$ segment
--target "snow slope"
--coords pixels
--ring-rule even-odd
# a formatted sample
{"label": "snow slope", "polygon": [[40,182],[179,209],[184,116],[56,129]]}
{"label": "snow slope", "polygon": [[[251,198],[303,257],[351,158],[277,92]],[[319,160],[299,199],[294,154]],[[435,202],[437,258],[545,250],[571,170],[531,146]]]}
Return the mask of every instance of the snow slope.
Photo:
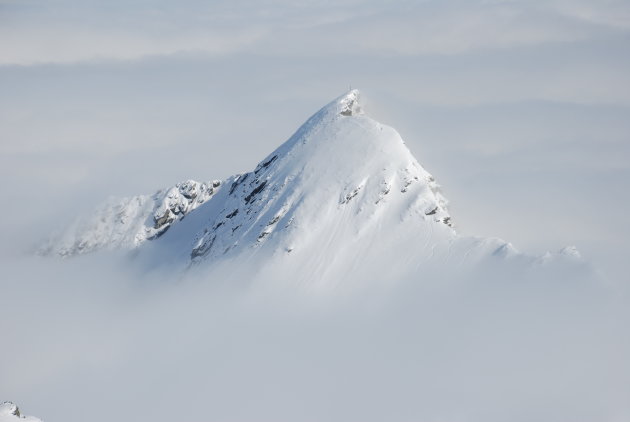
{"label": "snow slope", "polygon": [[306,121],[291,138],[262,160],[253,171],[233,176],[224,181],[203,184],[189,181],[150,196],[140,196],[108,204],[71,228],[49,245],[47,253],[70,256],[105,248],[137,248],[145,258],[163,265],[187,267],[194,266],[209,267],[221,261],[247,262],[266,272],[293,276],[301,281],[316,281],[362,271],[371,274],[380,270],[390,277],[398,271],[413,271],[429,261],[456,265],[496,257],[507,259],[522,257],[510,244],[500,240],[457,236],[438,184],[413,156],[395,130],[372,119],[362,112],[359,91],[352,90],[328,104]]}
{"label": "snow slope", "polygon": [[62,256],[73,256],[95,251],[100,249],[131,248],[138,247],[147,240],[156,239],[168,230],[172,224],[176,222],[211,198],[220,187],[221,181],[214,181],[205,183],[190,180],[176,184],[171,188],[158,191],[152,195],[140,195],[123,199],[112,198],[92,213],[78,220],[61,234],[52,238],[40,251],[44,254],[56,254]]}
{"label": "snow slope", "polygon": [[0,405],[0,422],[41,422],[41,420],[37,418],[31,416],[27,416],[21,415],[19,408],[15,404],[11,402],[5,402]]}

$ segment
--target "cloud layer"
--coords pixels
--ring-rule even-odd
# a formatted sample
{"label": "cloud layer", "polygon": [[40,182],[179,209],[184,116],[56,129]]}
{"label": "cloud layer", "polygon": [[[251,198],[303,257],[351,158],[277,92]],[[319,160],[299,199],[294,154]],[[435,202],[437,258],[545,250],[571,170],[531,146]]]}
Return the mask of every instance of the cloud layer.
{"label": "cloud layer", "polygon": [[514,276],[514,268],[490,269],[454,279],[428,271],[409,280],[363,280],[363,287],[313,295],[256,276],[256,283],[190,278],[176,282],[159,276],[141,277],[119,266],[125,262],[101,256],[62,262],[23,260],[3,262],[5,299],[0,310],[4,340],[0,349],[1,393],[49,421],[195,421],[199,420],[316,421],[443,420],[454,421],[554,420],[605,421],[624,420],[630,413],[627,403],[630,342],[627,332],[627,292],[611,290],[577,273],[544,271]]}
{"label": "cloud layer", "polygon": [[0,49],[0,64],[72,63],[95,60],[129,60],[188,52],[218,55],[241,52],[282,55],[367,54],[393,55],[442,54],[460,54],[475,50],[513,48],[522,46],[569,42],[612,36],[629,31],[630,10],[624,1],[607,1],[604,8],[589,1],[569,2],[558,0],[552,2],[532,1],[447,1],[399,2],[385,6],[373,1],[311,2],[291,3],[280,1],[261,3],[247,1],[206,3],[192,0],[175,5],[165,2],[109,2],[105,5],[97,2],[6,2],[0,6],[4,23],[0,35],[5,41]]}

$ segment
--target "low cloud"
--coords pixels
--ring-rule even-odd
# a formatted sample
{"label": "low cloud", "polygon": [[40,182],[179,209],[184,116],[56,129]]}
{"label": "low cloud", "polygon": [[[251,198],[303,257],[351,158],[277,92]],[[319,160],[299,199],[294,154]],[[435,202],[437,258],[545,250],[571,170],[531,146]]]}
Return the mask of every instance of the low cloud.
{"label": "low cloud", "polygon": [[228,280],[219,274],[173,279],[156,274],[139,278],[125,258],[100,255],[65,261],[23,259],[4,263],[3,303],[0,312],[4,340],[0,349],[0,394],[48,421],[191,421],[195,420],[320,421],[438,420],[459,421],[546,421],[565,420],[610,421],[628,418],[630,410],[627,406],[630,341],[627,331],[627,295],[576,273],[547,271],[524,273],[495,268],[453,278],[426,272],[405,280],[354,280],[354,287],[314,295],[274,279]]}
{"label": "low cloud", "polygon": [[28,6],[15,3],[4,5],[4,22],[0,35],[5,41],[0,48],[0,65],[27,65],[47,63],[73,63],[89,61],[130,60],[185,53],[202,54],[212,56],[245,52],[266,55],[321,55],[368,54],[393,55],[452,55],[484,50],[580,41],[598,38],[629,29],[626,18],[630,12],[621,2],[608,2],[605,8],[595,7],[586,2],[571,4],[559,0],[552,2],[465,2],[453,0],[446,2],[429,1],[414,4],[405,2],[385,7],[370,1],[351,1],[320,4],[288,4],[278,1],[262,5],[243,1],[237,3],[214,2],[210,5],[194,1],[176,9],[163,2],[151,6],[114,2],[105,7],[92,3],[78,5],[70,1],[56,2],[53,7],[36,2]]}

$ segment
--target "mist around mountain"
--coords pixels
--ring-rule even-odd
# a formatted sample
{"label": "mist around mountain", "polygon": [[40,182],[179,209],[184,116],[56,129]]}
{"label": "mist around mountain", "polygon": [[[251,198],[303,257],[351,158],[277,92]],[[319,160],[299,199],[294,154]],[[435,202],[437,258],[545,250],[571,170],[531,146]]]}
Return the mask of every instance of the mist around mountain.
{"label": "mist around mountain", "polygon": [[218,268],[209,279],[207,271],[188,271],[185,277],[163,271],[147,272],[134,266],[124,253],[89,254],[75,259],[23,258],[3,262],[4,292],[0,316],[4,332],[0,353],[0,394],[46,421],[183,421],[210,420],[235,421],[356,421],[407,420],[498,421],[618,420],[628,414],[628,319],[628,293],[594,279],[574,267],[525,267],[512,262],[478,266],[473,270],[444,272],[430,266],[403,277],[383,278],[377,273],[357,279],[348,276],[332,289],[315,289],[246,269]]}
{"label": "mist around mountain", "polygon": [[428,267],[407,277],[346,279],[334,289],[313,289],[243,269],[236,276],[229,266],[213,273],[189,271],[184,278],[165,272],[140,273],[125,254],[88,254],[77,259],[23,258],[3,263],[6,293],[0,312],[5,330],[0,355],[0,392],[23,408],[47,421],[228,420],[286,421],[297,420],[363,421],[425,419],[481,421],[522,420],[600,420],[625,412],[628,369],[624,357],[628,349],[625,323],[628,319],[627,299],[617,290],[597,282],[574,268],[502,266],[477,266],[476,271],[447,272]]}
{"label": "mist around mountain", "polygon": [[[48,422],[226,421],[623,422],[630,420],[630,290],[628,285],[630,146],[630,4],[627,0],[403,1],[346,0],[310,2],[232,0],[138,1],[29,0],[0,2],[0,181],[0,398],[19,405],[20,415],[34,415]],[[406,193],[393,189],[376,205],[378,179],[371,180],[346,203],[340,204],[363,180],[317,185],[317,193],[330,188],[319,222],[340,221],[335,240],[344,252],[325,252],[337,267],[318,285],[299,277],[313,269],[287,265],[280,278],[265,263],[306,263],[304,256],[327,226],[293,226],[295,239],[259,205],[263,200],[244,201],[255,188],[256,168],[315,111],[351,85],[365,90],[361,103],[367,116],[396,129],[415,158],[440,184],[452,228],[415,209],[407,219],[461,237],[498,238],[488,258],[445,267],[440,261],[416,263],[414,256],[428,256],[405,241],[404,252],[379,243],[357,266],[344,262],[366,252],[346,242],[356,220],[363,229],[357,236],[381,235],[422,184],[414,182]],[[82,234],[96,220],[103,236],[69,236],[54,244],[72,252],[76,239],[89,240],[81,256],[43,257],[33,253],[52,232]],[[249,207],[258,217],[229,236],[234,218],[244,218]],[[124,198],[137,198],[136,212],[116,218]],[[560,258],[544,253],[574,244],[587,267],[574,261],[574,249],[566,249]],[[142,246],[124,247],[138,239],[119,219],[142,230]],[[229,196],[230,184],[213,185],[251,173]],[[225,244],[204,242],[220,222],[216,232]],[[180,249],[171,241],[191,228]],[[190,257],[198,239],[205,255]],[[246,242],[222,255],[235,238]],[[267,185],[253,197],[272,196]],[[370,221],[389,221],[381,229]],[[195,213],[204,218],[192,225]]]}
{"label": "mist around mountain", "polygon": [[[526,255],[503,240],[473,237],[458,232],[437,182],[413,157],[396,131],[371,119],[361,111],[358,91],[349,92],[323,108],[251,171],[220,180],[180,183],[151,195],[109,200],[105,206],[89,212],[38,249],[44,256],[16,252],[2,255],[3,291],[0,318],[4,337],[0,349],[0,394],[48,421],[78,422],[195,421],[481,421],[618,421],[628,417],[629,376],[628,291],[605,278],[571,247],[554,254]],[[22,420],[12,413],[7,422]]]}

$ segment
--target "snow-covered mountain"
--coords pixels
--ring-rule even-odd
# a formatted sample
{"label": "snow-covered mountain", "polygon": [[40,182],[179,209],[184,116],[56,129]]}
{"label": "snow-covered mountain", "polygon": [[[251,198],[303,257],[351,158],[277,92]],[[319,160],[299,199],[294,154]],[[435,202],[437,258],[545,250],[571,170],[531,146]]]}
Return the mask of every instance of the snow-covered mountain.
{"label": "snow-covered mountain", "polygon": [[[522,256],[510,244],[500,240],[459,236],[455,231],[443,197],[435,180],[414,158],[397,132],[365,115],[361,108],[359,91],[353,90],[329,103],[305,122],[291,138],[262,160],[253,171],[233,176],[225,180],[203,183],[188,181],[150,195],[111,201],[52,240],[45,249],[45,253],[70,256],[102,249],[137,249],[145,257],[156,257],[156,262],[175,266],[206,265],[236,258],[241,262],[252,262],[269,272],[280,271],[299,275],[302,280],[320,279],[370,267],[378,267],[377,262],[387,263],[387,273],[413,269],[430,260],[458,264],[492,257],[511,258]],[[578,252],[566,250],[561,255],[573,255]]]}
{"label": "snow-covered mountain", "polygon": [[41,422],[41,420],[35,417],[22,415],[17,405],[11,402],[4,402],[0,404],[0,422]]}
{"label": "snow-covered mountain", "polygon": [[40,252],[47,254],[53,253],[62,256],[74,256],[102,249],[115,249],[119,248],[130,249],[136,248],[148,240],[157,239],[176,222],[211,198],[222,183],[217,180],[205,183],[189,180],[177,184],[171,188],[160,190],[152,195],[140,195],[129,198],[111,198],[89,215],[81,217],[61,234],[52,238]]}

